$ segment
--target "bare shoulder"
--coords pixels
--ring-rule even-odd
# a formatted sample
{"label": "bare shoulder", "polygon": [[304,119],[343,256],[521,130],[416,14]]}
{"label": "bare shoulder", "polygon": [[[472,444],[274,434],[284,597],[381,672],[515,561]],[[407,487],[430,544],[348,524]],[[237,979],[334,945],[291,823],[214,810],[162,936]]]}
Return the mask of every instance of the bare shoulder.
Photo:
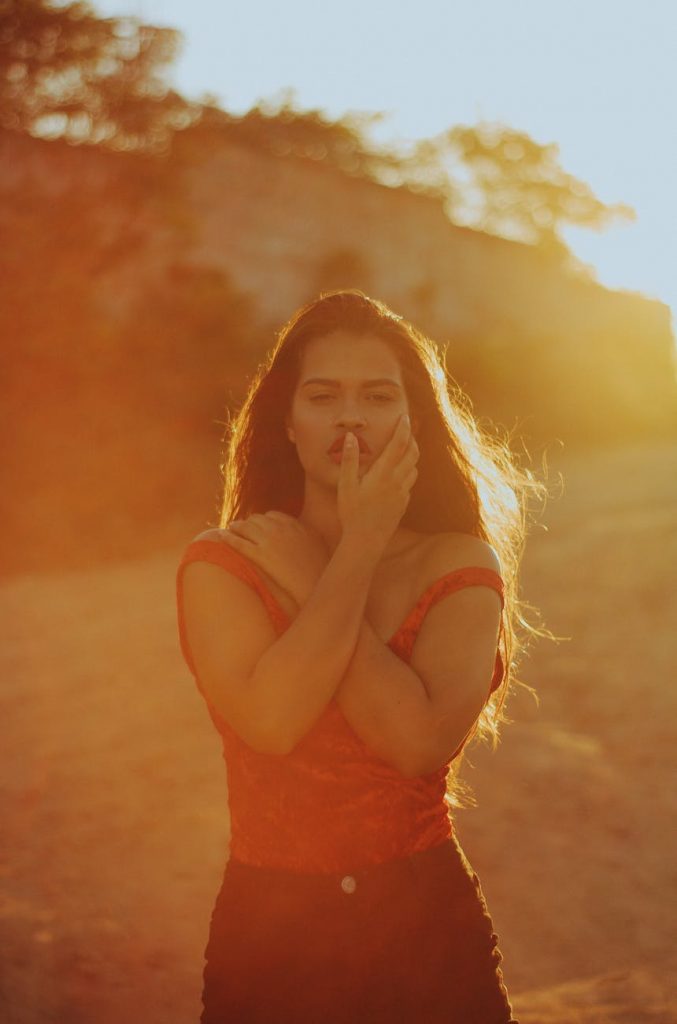
{"label": "bare shoulder", "polygon": [[230,569],[223,571],[228,567],[206,561],[194,561],[189,563],[185,570],[186,591],[192,594],[195,586],[211,597],[218,595],[224,598],[230,595],[233,599],[244,601],[245,606],[250,608],[263,607],[260,595],[252,585],[252,576],[266,587],[288,616],[293,616],[298,609],[286,592],[267,574],[246,555],[229,544],[228,531],[215,527],[204,530],[194,537],[191,543],[203,541],[218,542],[235,555],[235,563],[240,565],[244,572]]}
{"label": "bare shoulder", "polygon": [[224,531],[219,528],[213,527],[205,530],[198,534],[192,539],[191,543],[207,540],[214,541],[218,541],[224,543],[223,537]]}
{"label": "bare shoulder", "polygon": [[[197,560],[188,562],[184,571],[186,597],[192,601],[196,592],[207,593],[212,597],[216,594],[239,596],[251,591],[251,587],[243,580],[237,572],[223,570],[227,567],[208,561]],[[225,546],[228,542],[223,538],[226,531],[213,527],[204,530],[192,538],[190,545],[204,541],[216,542]],[[242,556],[238,556],[237,560],[248,561]]]}
{"label": "bare shoulder", "polygon": [[426,567],[432,579],[461,568],[472,567],[485,568],[502,574],[501,562],[496,551],[491,544],[481,538],[468,534],[455,532],[437,534],[431,537],[427,552]]}
{"label": "bare shoulder", "polygon": [[[190,560],[184,567],[182,575],[182,593],[188,621],[200,620],[218,632],[219,617],[227,614],[230,621],[237,621],[241,626],[247,621],[253,621],[259,627],[266,626],[269,617],[259,594],[252,585],[250,574],[243,566],[251,566],[249,559],[231,549],[235,555],[235,559],[226,558]],[[215,528],[202,532],[194,537],[191,543],[203,541],[217,542],[225,548],[229,545],[222,535],[226,532]]]}

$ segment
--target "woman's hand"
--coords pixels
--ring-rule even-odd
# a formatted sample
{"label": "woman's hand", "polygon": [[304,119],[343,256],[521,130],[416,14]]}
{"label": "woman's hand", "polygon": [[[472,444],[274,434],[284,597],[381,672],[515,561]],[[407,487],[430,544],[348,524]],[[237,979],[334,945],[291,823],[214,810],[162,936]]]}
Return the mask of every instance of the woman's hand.
{"label": "woman's hand", "polygon": [[416,463],[420,452],[412,433],[409,418],[406,414],[402,414],[389,441],[379,456],[363,476],[359,479],[359,450],[357,439],[349,432],[344,440],[338,486],[338,512],[344,536],[356,535],[384,548],[397,528],[408,505],[411,489],[417,477]]}
{"label": "woman's hand", "polygon": [[323,540],[294,517],[278,511],[270,511],[263,514],[255,513],[243,520],[233,520],[223,532],[223,539],[257,565],[291,596],[299,607],[305,603],[329,560],[329,552]]}

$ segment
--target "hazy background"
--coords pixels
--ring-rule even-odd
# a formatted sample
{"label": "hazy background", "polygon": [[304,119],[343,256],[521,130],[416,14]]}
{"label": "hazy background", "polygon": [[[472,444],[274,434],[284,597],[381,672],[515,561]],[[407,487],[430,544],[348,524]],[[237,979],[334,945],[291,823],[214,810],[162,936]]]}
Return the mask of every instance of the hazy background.
{"label": "hazy background", "polygon": [[587,182],[607,202],[625,202],[635,209],[638,218],[597,233],[566,226],[563,237],[605,285],[639,291],[677,307],[677,208],[673,197],[677,168],[677,135],[673,127],[677,77],[675,54],[677,11],[669,0],[641,4],[633,0],[573,0],[569,2],[525,0],[508,5],[489,0],[468,3],[428,0],[410,6],[350,0],[323,14],[311,0],[294,0],[279,6],[260,0],[244,5],[196,0],[103,0],[98,9],[109,14],[134,14],[153,23],[177,26],[185,35],[170,78],[186,96],[212,93],[232,113],[243,114],[261,99],[291,88],[300,107],[321,109],[334,119],[351,110],[384,112],[384,119],[373,127],[374,138],[410,143],[442,132],[451,125],[498,121],[528,133],[540,143],[557,143],[564,167]]}
{"label": "hazy background", "polygon": [[673,831],[677,518],[677,384],[673,325],[675,248],[674,17],[668,3],[418,5],[405,10],[348,3],[330,11],[304,4],[104,3],[92,8],[13,0],[0,11],[0,310],[3,458],[0,614],[6,627],[1,657],[4,769],[0,792],[6,845],[0,863],[0,1016],[12,1024],[114,1024],[132,1016],[164,1024],[198,1019],[203,948],[228,844],[227,792],[219,742],[178,651],[173,586],[179,555],[192,536],[219,517],[221,443],[227,418],[285,319],[323,289],[356,286],[384,301],[436,339],[485,428],[506,439],[520,463],[548,481],[552,497],[530,528],[521,591],[560,642],[538,642],[519,673],[541,698],[516,690],[499,750],[472,749],[464,770],[479,806],[456,813],[455,826],[491,907],[516,1016],[527,1024],[676,1022]]}

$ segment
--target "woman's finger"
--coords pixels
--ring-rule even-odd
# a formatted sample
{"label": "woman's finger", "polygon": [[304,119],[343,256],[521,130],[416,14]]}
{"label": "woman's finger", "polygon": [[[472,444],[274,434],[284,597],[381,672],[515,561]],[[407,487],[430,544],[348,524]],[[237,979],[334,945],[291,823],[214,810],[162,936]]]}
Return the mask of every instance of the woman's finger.
{"label": "woman's finger", "polygon": [[339,472],[338,491],[338,500],[343,505],[345,501],[349,502],[358,485],[359,479],[358,475],[359,467],[359,447],[356,437],[349,431],[345,436],[342,451],[342,455]]}
{"label": "woman's finger", "polygon": [[417,444],[412,434],[406,449],[401,458],[394,468],[394,472],[403,472],[408,473],[411,468],[417,464],[420,452]]}
{"label": "woman's finger", "polygon": [[253,540],[233,530],[229,527],[221,531],[221,540],[242,553],[250,557],[252,552],[256,550],[257,545]]}
{"label": "woman's finger", "polygon": [[266,515],[262,513],[251,513],[246,521],[255,529],[264,529],[268,524],[268,519]]}
{"label": "woman's finger", "polygon": [[255,513],[251,515],[245,520],[233,520],[226,528],[228,532],[250,540],[254,542],[261,539],[264,534],[266,521],[264,516]]}
{"label": "woman's finger", "polygon": [[378,462],[384,467],[386,471],[392,471],[398,464],[407,451],[411,437],[411,428],[408,415],[403,413],[400,417],[388,442],[379,457]]}
{"label": "woman's finger", "polygon": [[410,490],[414,483],[418,475],[416,467],[419,457],[419,451],[418,446],[412,434],[409,438],[405,452],[390,470],[390,474],[392,479],[406,490]]}
{"label": "woman's finger", "polygon": [[407,474],[402,481],[403,485],[407,490],[411,490],[418,476],[417,468],[413,467]]}
{"label": "woman's finger", "polygon": [[288,522],[293,521],[294,517],[276,510],[269,510],[263,515],[267,518],[278,521],[283,522]]}

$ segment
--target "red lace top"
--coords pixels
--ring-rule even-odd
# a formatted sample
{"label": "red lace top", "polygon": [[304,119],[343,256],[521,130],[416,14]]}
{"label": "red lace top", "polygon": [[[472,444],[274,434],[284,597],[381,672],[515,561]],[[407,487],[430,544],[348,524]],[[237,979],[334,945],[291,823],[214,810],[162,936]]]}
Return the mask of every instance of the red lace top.
{"label": "red lace top", "polygon": [[[274,755],[257,753],[241,739],[208,700],[197,677],[188,644],[183,617],[182,577],[185,566],[193,561],[208,561],[239,577],[260,595],[279,636],[291,622],[266,586],[251,562],[224,541],[204,539],[191,542],[184,552],[176,575],[179,636],[183,655],[207,703],[209,713],[223,740],[223,752],[227,767],[231,825],[230,857],[248,864],[309,872],[342,872],[404,856],[442,843],[453,833],[445,799],[447,766],[423,776],[405,778],[394,768],[373,754],[355,733],[332,698],[319,718],[290,754]],[[470,566],[444,575],[428,588],[387,644],[397,656],[408,662],[421,624],[430,607],[447,595],[466,586],[491,586],[504,601],[503,579],[493,570]],[[498,650],[488,697],[500,684],[505,670]]]}

